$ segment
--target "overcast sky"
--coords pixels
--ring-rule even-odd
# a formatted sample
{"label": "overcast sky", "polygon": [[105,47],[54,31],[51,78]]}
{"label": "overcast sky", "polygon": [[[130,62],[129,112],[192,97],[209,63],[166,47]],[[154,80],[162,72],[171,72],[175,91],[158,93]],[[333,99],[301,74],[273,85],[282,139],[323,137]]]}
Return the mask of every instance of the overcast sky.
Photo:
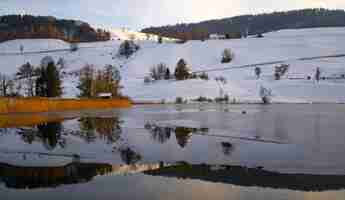
{"label": "overcast sky", "polygon": [[45,15],[55,16],[59,18],[65,18],[78,19],[89,22],[90,24],[101,27],[112,27],[116,28],[125,27],[135,29],[140,29],[149,26],[154,26],[179,23],[184,22],[195,22],[210,19],[229,17],[242,14],[253,14],[267,12],[316,7],[336,9],[345,9],[345,0],[0,0],[0,15],[9,14],[22,14]]}

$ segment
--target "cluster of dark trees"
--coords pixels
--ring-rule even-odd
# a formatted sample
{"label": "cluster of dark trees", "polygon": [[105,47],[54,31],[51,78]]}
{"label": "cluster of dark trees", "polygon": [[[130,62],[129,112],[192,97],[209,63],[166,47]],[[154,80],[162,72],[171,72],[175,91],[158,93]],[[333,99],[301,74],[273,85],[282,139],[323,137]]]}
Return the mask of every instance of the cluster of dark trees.
{"label": "cluster of dark trees", "polygon": [[83,118],[79,119],[80,132],[74,132],[73,134],[78,136],[82,138],[88,143],[93,143],[98,138],[105,141],[108,144],[113,144],[117,142],[121,137],[122,130],[121,125],[122,121],[117,117],[81,117]]}
{"label": "cluster of dark trees", "polygon": [[[159,63],[157,66],[153,66],[150,70],[150,75],[153,80],[167,80],[171,79],[171,74],[170,70],[167,66],[167,65],[163,63]],[[145,82],[147,82],[146,80]]]}
{"label": "cluster of dark trees", "polygon": [[209,80],[209,78],[208,74],[204,72],[198,75],[191,72],[191,70],[187,63],[184,59],[180,59],[177,64],[174,73],[172,74],[166,64],[162,63],[157,64],[159,65],[153,66],[150,70],[150,77],[145,77],[144,83],[148,83],[152,81],[150,80],[167,80],[172,79],[181,80],[194,79],[199,78],[205,80]]}
{"label": "cluster of dark trees", "polygon": [[141,30],[142,32],[185,40],[193,39],[194,40],[206,39],[211,34],[224,34],[235,35],[239,33],[244,37],[248,35],[261,35],[262,33],[285,29],[311,28],[318,27],[336,27],[345,26],[345,10],[313,9],[304,9],[302,10],[296,10],[284,12],[276,12],[267,14],[251,15],[244,15],[216,20],[204,21],[199,23],[187,24],[181,24],[158,27],[152,27]]}
{"label": "cluster of dark trees", "polygon": [[79,77],[79,83],[77,87],[80,91],[80,97],[91,98],[97,97],[100,93],[108,93],[115,97],[120,96],[120,82],[121,78],[119,70],[115,66],[107,65],[102,69],[96,71],[94,65],[86,65],[81,69]]}
{"label": "cluster of dark trees", "polygon": [[48,38],[59,39],[64,40],[70,42],[84,42],[105,41],[110,40],[110,33],[104,30],[100,29],[95,30],[87,23],[80,21],[73,20],[57,19],[53,17],[49,16],[16,15],[7,15],[5,16],[0,16],[0,42],[14,39],[43,38]]}
{"label": "cluster of dark trees", "polygon": [[136,44],[131,40],[127,40],[122,43],[121,44],[119,48],[118,53],[119,56],[123,56],[127,59],[133,54],[140,49],[140,46]]}
{"label": "cluster of dark trees", "polygon": [[25,90],[25,96],[31,97],[35,96],[44,97],[60,97],[62,94],[62,79],[64,67],[64,63],[61,58],[57,64],[51,57],[48,56],[43,58],[39,67],[35,67],[29,63],[20,66],[15,76],[1,75],[0,73],[0,96],[6,96],[4,97],[15,96],[22,96],[21,90]]}
{"label": "cluster of dark trees", "polygon": [[209,129],[207,128],[198,128],[178,127],[168,127],[160,126],[156,124],[149,122],[145,124],[145,129],[149,131],[153,140],[159,142],[157,143],[163,144],[167,142],[171,138],[172,134],[175,134],[177,143],[179,144],[181,148],[185,148],[190,140],[192,134],[199,133],[208,133]]}

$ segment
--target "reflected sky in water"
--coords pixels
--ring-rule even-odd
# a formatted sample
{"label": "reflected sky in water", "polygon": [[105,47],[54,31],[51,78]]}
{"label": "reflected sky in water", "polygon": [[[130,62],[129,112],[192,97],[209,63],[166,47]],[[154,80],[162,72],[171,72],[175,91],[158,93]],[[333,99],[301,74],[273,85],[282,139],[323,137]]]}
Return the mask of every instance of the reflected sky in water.
{"label": "reflected sky in water", "polygon": [[[284,174],[345,175],[345,161],[342,157],[345,152],[345,135],[342,130],[345,130],[345,107],[341,105],[271,105],[267,106],[255,105],[169,105],[165,106],[138,106],[130,109],[23,115],[0,116],[0,195],[9,198],[20,199],[28,194],[33,199],[47,198],[52,192],[56,199],[71,197],[71,191],[75,197],[86,199],[120,197],[128,199],[223,199],[238,199],[321,199],[325,197],[344,200],[345,194],[343,190],[318,192],[305,192],[282,189],[271,189],[259,186],[247,187],[233,184],[195,179],[186,175],[184,180],[179,177],[152,176],[138,172],[139,166],[185,163],[197,165],[205,164],[216,167],[220,165],[248,167],[252,169],[261,169]],[[28,167],[53,179],[58,186],[46,190],[37,188],[29,191],[9,189],[8,184],[26,180],[28,185],[33,181],[41,181],[26,175],[31,173]],[[88,177],[83,181],[71,179],[60,179],[45,171],[45,167],[57,168],[55,173],[72,174],[76,177]],[[96,165],[103,166],[112,166],[109,173],[98,176]],[[65,166],[73,166],[74,173],[66,173]],[[132,170],[118,171],[119,166],[128,166]]]}

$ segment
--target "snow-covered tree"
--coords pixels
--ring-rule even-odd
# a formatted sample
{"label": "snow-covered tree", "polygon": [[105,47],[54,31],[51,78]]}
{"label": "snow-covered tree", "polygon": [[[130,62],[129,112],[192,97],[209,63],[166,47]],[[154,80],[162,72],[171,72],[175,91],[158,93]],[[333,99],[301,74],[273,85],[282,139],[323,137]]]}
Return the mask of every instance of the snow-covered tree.
{"label": "snow-covered tree", "polygon": [[221,63],[230,63],[234,58],[234,53],[230,50],[232,49],[224,49],[224,51],[222,53],[222,58]]}
{"label": "snow-covered tree", "polygon": [[264,104],[269,104],[271,102],[272,94],[272,90],[264,87],[262,86],[261,85],[259,94]]}
{"label": "snow-covered tree", "polygon": [[120,45],[118,53],[119,56],[124,56],[128,59],[131,55],[140,49],[140,46],[136,44],[132,41],[129,41],[127,40],[125,41]]}

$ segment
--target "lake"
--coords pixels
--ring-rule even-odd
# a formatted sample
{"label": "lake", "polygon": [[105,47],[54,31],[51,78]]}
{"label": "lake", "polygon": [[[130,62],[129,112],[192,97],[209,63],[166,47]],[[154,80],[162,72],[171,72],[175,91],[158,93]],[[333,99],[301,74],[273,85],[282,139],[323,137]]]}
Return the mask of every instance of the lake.
{"label": "lake", "polygon": [[190,104],[192,105],[154,105],[136,106],[130,109],[104,110],[72,112],[11,115],[0,115],[0,195],[1,199],[121,199],[283,199],[345,199],[345,115],[345,105],[337,104],[304,104],[240,105]]}

